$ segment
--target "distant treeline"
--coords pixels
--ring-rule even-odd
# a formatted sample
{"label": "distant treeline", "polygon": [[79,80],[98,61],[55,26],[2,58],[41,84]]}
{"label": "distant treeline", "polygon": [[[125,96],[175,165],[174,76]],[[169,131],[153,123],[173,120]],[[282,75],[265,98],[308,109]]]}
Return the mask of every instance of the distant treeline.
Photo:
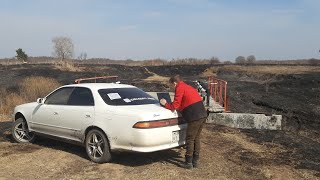
{"label": "distant treeline", "polygon": [[[84,60],[80,60],[76,59],[67,60],[68,62],[72,62],[78,64],[115,64],[133,66],[151,66],[172,65],[192,65],[211,64],[215,65],[224,64],[237,64],[250,65],[248,64],[255,65],[253,64],[260,65],[264,65],[262,64],[269,65],[320,65],[320,59],[309,59],[287,60],[257,60],[253,62],[242,62],[220,61],[218,58],[214,57],[213,58],[207,59],[187,58],[167,60],[163,59],[139,60],[133,60],[129,59],[125,60],[114,60],[106,58],[92,58]],[[28,57],[27,63],[32,64],[52,64],[59,63],[60,59],[55,58],[51,57],[47,57],[43,56],[44,57]],[[4,65],[8,64],[21,64],[22,62],[15,58],[5,58],[0,60],[0,64]]]}

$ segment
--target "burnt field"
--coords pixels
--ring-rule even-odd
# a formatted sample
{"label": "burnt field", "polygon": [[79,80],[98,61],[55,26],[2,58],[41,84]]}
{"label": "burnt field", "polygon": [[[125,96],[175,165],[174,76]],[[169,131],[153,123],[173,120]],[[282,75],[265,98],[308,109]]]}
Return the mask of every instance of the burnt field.
{"label": "burnt field", "polygon": [[173,75],[178,74],[185,78],[186,82],[193,86],[196,84],[192,81],[199,80],[205,83],[208,76],[213,75],[228,82],[229,111],[234,112],[276,114],[280,114],[284,116],[284,128],[295,132],[306,129],[311,130],[318,136],[317,128],[320,129],[320,68],[313,70],[311,66],[302,67],[290,66],[286,66],[279,69],[271,67],[267,70],[261,69],[259,72],[259,67],[252,66],[256,70],[239,68],[232,65],[228,66],[196,65],[156,66],[148,66],[144,67],[138,66],[108,65],[80,65],[71,71],[59,69],[52,65],[26,65],[0,66],[0,71],[1,75],[0,82],[0,87],[7,89],[10,92],[17,92],[19,88],[19,84],[23,78],[33,76],[49,77],[55,79],[61,84],[73,84],[75,79],[86,77],[117,75],[122,83],[132,84],[146,91],[173,91],[169,87],[167,83],[168,78]]}
{"label": "burnt field", "polygon": [[[181,149],[177,149],[147,154],[134,154],[118,155],[114,163],[99,165],[93,164],[86,158],[84,149],[51,140],[40,140],[34,144],[24,145],[12,143],[10,136],[10,124],[9,119],[2,119],[0,126],[0,170],[1,177],[8,178],[12,177],[23,178],[23,172],[27,173],[26,178],[41,178],[41,175],[48,174],[47,178],[66,178],[70,179],[95,178],[102,179],[112,175],[114,179],[130,179],[139,177],[163,179],[173,178],[184,179],[192,179],[196,178],[205,179],[284,179],[316,179],[320,177],[320,141],[319,136],[320,130],[320,67],[306,66],[238,66],[232,65],[218,66],[206,65],[146,66],[100,65],[77,65],[70,69],[61,68],[54,65],[38,64],[0,66],[0,87],[8,92],[19,92],[19,85],[24,78],[32,76],[37,76],[53,78],[61,84],[71,84],[78,78],[98,76],[117,75],[122,83],[132,84],[146,91],[172,91],[167,84],[168,78],[175,74],[180,74],[185,78],[187,83],[193,85],[195,80],[206,81],[208,76],[213,75],[228,82],[229,111],[234,112],[275,114],[283,114],[282,131],[239,130],[207,124],[202,138],[203,156],[201,161],[204,166],[198,170],[186,171],[176,166],[182,159],[183,154]],[[45,171],[31,171],[28,167],[30,163]],[[44,158],[53,154],[58,160],[51,160]],[[5,173],[16,168],[21,166],[18,172]],[[19,157],[21,161],[15,162]],[[44,169],[45,163],[49,165]],[[35,162],[31,161],[32,156]],[[71,165],[75,163],[80,165]]]}

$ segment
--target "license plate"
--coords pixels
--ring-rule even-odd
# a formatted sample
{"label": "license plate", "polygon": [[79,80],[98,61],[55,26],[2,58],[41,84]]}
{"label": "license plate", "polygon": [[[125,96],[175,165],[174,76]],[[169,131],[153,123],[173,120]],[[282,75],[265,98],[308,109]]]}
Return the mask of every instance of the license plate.
{"label": "license plate", "polygon": [[179,136],[180,138],[179,131],[173,131],[172,134],[172,142],[174,143],[179,142]]}
{"label": "license plate", "polygon": [[172,143],[177,143],[175,142],[183,141],[185,137],[185,131],[183,130],[179,130],[181,131],[173,131],[172,134]]}

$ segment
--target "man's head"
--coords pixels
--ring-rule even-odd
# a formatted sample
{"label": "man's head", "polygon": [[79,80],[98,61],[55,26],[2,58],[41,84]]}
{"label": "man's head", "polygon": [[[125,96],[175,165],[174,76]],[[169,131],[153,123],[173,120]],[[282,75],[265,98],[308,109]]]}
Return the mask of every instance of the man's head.
{"label": "man's head", "polygon": [[182,81],[182,77],[181,79],[180,75],[176,75],[174,76],[169,79],[169,83],[175,87],[178,82]]}

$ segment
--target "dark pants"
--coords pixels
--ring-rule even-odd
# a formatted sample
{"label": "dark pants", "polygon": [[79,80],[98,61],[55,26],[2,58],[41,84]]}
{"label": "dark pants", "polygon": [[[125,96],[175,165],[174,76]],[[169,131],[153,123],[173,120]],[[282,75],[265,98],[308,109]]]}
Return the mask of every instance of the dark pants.
{"label": "dark pants", "polygon": [[186,135],[186,156],[192,157],[194,155],[199,156],[200,152],[200,135],[206,118],[204,118],[199,120],[190,122],[188,123]]}

